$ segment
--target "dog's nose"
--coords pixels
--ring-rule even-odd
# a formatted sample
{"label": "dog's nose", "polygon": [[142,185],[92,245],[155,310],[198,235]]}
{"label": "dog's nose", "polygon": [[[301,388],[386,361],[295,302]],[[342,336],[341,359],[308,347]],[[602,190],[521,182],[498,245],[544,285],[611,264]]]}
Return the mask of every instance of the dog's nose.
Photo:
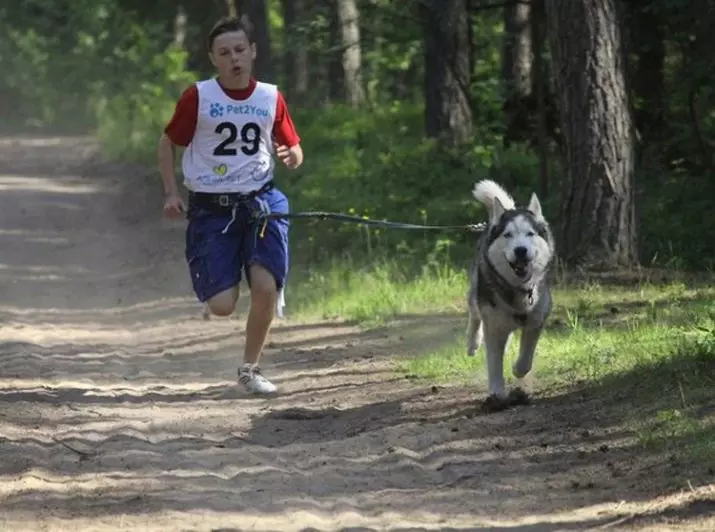
{"label": "dog's nose", "polygon": [[525,259],[527,256],[528,251],[526,247],[522,246],[517,246],[519,247],[514,248],[514,254],[517,259]]}

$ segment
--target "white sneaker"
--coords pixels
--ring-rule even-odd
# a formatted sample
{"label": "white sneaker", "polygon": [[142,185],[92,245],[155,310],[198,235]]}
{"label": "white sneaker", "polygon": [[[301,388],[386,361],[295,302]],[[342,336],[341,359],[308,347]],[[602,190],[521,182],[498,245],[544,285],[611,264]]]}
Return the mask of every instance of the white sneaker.
{"label": "white sneaker", "polygon": [[238,382],[243,385],[248,392],[256,394],[269,394],[276,393],[277,387],[262,375],[259,368],[255,366],[244,366],[239,369],[238,374]]}

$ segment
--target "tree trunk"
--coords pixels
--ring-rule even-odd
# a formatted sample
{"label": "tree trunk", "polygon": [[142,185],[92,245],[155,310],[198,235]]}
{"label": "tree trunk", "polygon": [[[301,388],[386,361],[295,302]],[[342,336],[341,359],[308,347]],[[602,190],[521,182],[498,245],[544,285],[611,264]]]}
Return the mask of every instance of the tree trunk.
{"label": "tree trunk", "polygon": [[365,94],[363,86],[361,50],[359,19],[359,12],[355,0],[337,0],[337,10],[342,46],[342,64],[344,73],[345,93],[347,102],[354,108],[358,107],[365,101]]}
{"label": "tree trunk", "polygon": [[548,145],[547,112],[546,102],[547,92],[547,76],[543,54],[546,37],[545,7],[544,0],[535,0],[531,16],[533,59],[532,71],[533,91],[536,99],[537,125],[536,133],[539,157],[539,194],[542,199],[547,199],[549,190],[549,177],[548,162],[549,154]]}
{"label": "tree trunk", "polygon": [[272,56],[270,38],[270,30],[268,21],[267,8],[265,0],[227,0],[229,7],[233,2],[235,11],[241,16],[246,16],[252,25],[254,30],[253,34],[257,49],[256,59],[254,63],[253,73],[256,78],[268,82],[274,82],[272,63]]}
{"label": "tree trunk", "polygon": [[450,145],[455,145],[467,139],[472,133],[472,115],[469,98],[470,50],[467,10],[466,0],[425,0],[422,5],[422,14],[424,38],[425,84],[425,131],[427,136],[440,139]]}
{"label": "tree trunk", "polygon": [[505,32],[502,57],[502,77],[505,91],[504,110],[506,117],[506,130],[504,140],[505,147],[514,142],[524,141],[530,136],[533,106],[531,101],[533,83],[532,74],[532,28],[531,24],[532,8],[532,0],[526,0],[522,2],[504,6],[504,18]]}
{"label": "tree trunk", "polygon": [[636,66],[633,78],[633,89],[640,102],[635,113],[636,124],[644,143],[658,140],[663,134],[665,127],[665,94],[664,90],[665,34],[663,15],[652,7],[653,0],[632,0],[625,5],[628,6],[628,26],[632,35],[630,40],[632,44],[631,48],[636,57]]}
{"label": "tree trunk", "polygon": [[284,19],[285,49],[284,55],[285,89],[287,97],[292,101],[300,104],[305,103],[308,90],[309,63],[308,58],[308,45],[306,37],[306,31],[301,24],[305,17],[305,0],[281,0]]}
{"label": "tree trunk", "polygon": [[342,53],[336,50],[341,50],[342,46],[341,27],[337,7],[335,0],[323,0],[329,15],[328,41],[331,52],[327,58],[328,84],[328,101],[342,101],[345,87],[345,74],[342,62]]}
{"label": "tree trunk", "polygon": [[637,239],[633,188],[634,166],[634,132],[626,82],[625,62],[617,0],[546,0],[558,94],[560,98],[560,114],[566,149],[565,169],[569,184],[564,204],[564,226],[560,246],[562,255],[567,263],[599,268],[631,266],[637,263]]}
{"label": "tree trunk", "polygon": [[179,49],[184,49],[185,47],[187,28],[187,15],[184,8],[180,3],[176,7],[176,12],[174,20],[174,28],[173,35],[174,33],[173,46]]}

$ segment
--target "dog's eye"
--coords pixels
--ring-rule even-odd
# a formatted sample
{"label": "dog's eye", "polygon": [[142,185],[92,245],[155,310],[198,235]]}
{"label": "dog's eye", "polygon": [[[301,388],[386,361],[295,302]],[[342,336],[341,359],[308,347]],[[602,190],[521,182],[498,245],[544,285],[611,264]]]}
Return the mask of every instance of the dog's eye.
{"label": "dog's eye", "polygon": [[532,231],[529,231],[527,234],[528,237],[534,237],[535,235],[536,234]]}
{"label": "dog's eye", "polygon": [[504,238],[505,238],[509,239],[513,237],[513,233],[511,232],[506,232],[503,234]]}

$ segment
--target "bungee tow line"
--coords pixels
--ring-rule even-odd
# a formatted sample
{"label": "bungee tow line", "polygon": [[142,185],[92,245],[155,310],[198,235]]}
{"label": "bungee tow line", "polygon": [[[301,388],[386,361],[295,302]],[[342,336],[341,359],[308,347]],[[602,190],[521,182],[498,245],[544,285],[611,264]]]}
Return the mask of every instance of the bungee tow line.
{"label": "bungee tow line", "polygon": [[448,231],[453,230],[477,233],[485,231],[488,224],[484,223],[460,225],[425,225],[364,218],[360,216],[329,212],[317,211],[307,211],[305,212],[281,213],[272,212],[270,213],[257,213],[258,220],[279,219],[305,219],[332,220],[343,222],[350,222],[364,225],[368,225],[393,229],[416,230]]}

